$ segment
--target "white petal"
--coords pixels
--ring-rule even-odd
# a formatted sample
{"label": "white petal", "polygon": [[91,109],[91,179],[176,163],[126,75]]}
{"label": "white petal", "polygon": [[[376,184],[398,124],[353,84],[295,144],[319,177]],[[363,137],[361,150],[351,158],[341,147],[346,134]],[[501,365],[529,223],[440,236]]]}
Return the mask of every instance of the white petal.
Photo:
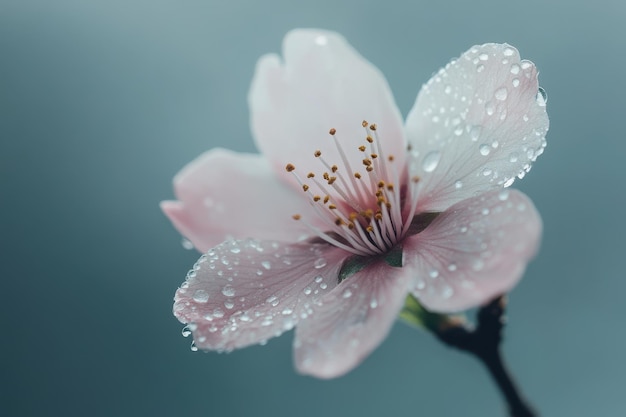
{"label": "white petal", "polygon": [[527,263],[535,254],[539,246],[542,224],[538,213],[530,200],[519,191],[505,189],[488,193],[458,203],[437,217],[424,231],[405,240],[404,247],[404,268],[414,268],[415,284],[414,293],[423,305],[432,311],[452,312],[478,306],[512,289],[522,276]]}
{"label": "white petal", "polygon": [[474,47],[439,71],[421,90],[406,122],[407,136],[416,154],[412,159],[411,173],[422,179],[419,210],[440,211],[463,199],[488,190],[510,185],[516,176],[522,177],[530,168],[533,161],[543,152],[548,123],[544,97],[538,90],[537,71],[533,63],[521,59],[516,49],[506,44],[487,44]]}
{"label": "white petal", "polygon": [[313,314],[297,326],[294,347],[294,357],[297,367],[300,372],[322,378],[331,378],[339,376],[353,369],[383,341],[389,332],[403,304],[412,282],[411,271],[404,268],[394,268],[381,261],[369,266],[345,280],[315,306]]}
{"label": "white petal", "polygon": [[175,294],[174,314],[183,323],[189,324],[197,348],[211,350],[229,350],[263,342],[269,338],[277,336],[295,326],[297,322],[308,315],[314,303],[335,287],[342,262],[349,254],[327,244],[290,244],[268,241],[244,240],[224,243],[204,254],[188,274],[185,282]]}
{"label": "white petal", "polygon": [[268,157],[278,171],[292,182],[294,178],[283,172],[286,163],[292,163],[301,174],[305,175],[309,172],[318,173],[327,169],[312,154],[319,149],[329,164],[337,164],[342,171],[342,160],[328,131],[335,127],[337,136],[345,150],[353,170],[364,170],[362,164],[363,154],[356,149],[364,143],[366,135],[361,123],[365,120],[378,125],[378,131],[386,153],[395,155],[400,165],[404,159],[405,142],[401,116],[396,106],[386,80],[379,70],[361,56],[339,34],[317,30],[295,30],[286,35],[283,46],[284,63],[277,55],[266,55],[259,60],[249,95],[252,131],[261,152]]}

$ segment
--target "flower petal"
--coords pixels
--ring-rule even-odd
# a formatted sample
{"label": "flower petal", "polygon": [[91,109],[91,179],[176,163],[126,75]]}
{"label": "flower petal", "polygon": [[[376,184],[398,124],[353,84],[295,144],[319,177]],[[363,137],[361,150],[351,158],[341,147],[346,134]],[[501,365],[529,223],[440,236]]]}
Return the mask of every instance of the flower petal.
{"label": "flower petal", "polygon": [[189,272],[186,281],[175,294],[174,314],[183,323],[187,323],[194,336],[194,342],[198,348],[210,350],[229,350],[262,342],[292,328],[298,321],[309,314],[314,303],[337,285],[337,278],[342,262],[348,254],[330,245],[304,243],[290,244],[268,241],[243,240],[225,242],[203,255]]}
{"label": "flower petal", "polygon": [[411,277],[404,268],[392,268],[384,262],[377,262],[348,278],[322,299],[320,305],[315,305],[313,314],[305,320],[301,321],[296,329],[296,337],[294,345],[294,358],[299,372],[322,378],[331,378],[343,375],[355,367],[382,342],[390,330],[403,304],[412,282]]}
{"label": "flower petal", "polygon": [[[259,155],[253,154],[242,154],[218,148],[204,153],[181,170],[174,179],[175,192],[180,201],[165,201],[161,203],[162,209],[180,232],[192,242],[197,249],[203,252],[227,239],[239,239],[253,237],[260,239],[296,240],[301,237],[308,234],[308,230],[299,222],[293,221],[292,214],[309,214],[312,210],[304,196],[296,195],[293,190],[278,181],[266,160]],[[306,218],[311,223],[319,222],[318,216],[311,215]]]}
{"label": "flower petal", "polygon": [[419,211],[441,211],[461,200],[488,190],[509,186],[516,176],[523,177],[533,162],[543,151],[546,144],[545,137],[549,125],[543,93],[538,91],[537,70],[532,62],[520,59],[518,51],[507,44],[487,44],[474,47],[439,71],[421,90],[406,122],[407,136],[415,152],[412,158],[412,173],[422,179]]}
{"label": "flower petal", "polygon": [[401,116],[385,79],[379,70],[352,48],[341,35],[328,31],[299,29],[289,32],[284,39],[283,48],[284,63],[276,54],[266,55],[259,60],[248,97],[251,113],[251,127],[258,147],[270,160],[276,169],[283,173],[286,180],[295,183],[294,177],[283,172],[286,163],[292,163],[301,174],[328,170],[312,154],[319,149],[327,162],[342,167],[342,159],[328,131],[333,127],[353,170],[362,169],[363,154],[356,148],[365,143],[366,136],[362,123],[363,119],[378,125],[378,133],[386,154],[394,154],[400,165],[404,160],[405,142]]}
{"label": "flower petal", "polygon": [[458,203],[437,217],[424,231],[405,240],[404,249],[404,268],[415,269],[416,284],[413,293],[427,309],[438,312],[453,312],[477,306],[511,290],[521,277],[529,260],[534,256],[538,248],[542,229],[541,219],[532,202],[520,191],[506,189],[487,193]]}

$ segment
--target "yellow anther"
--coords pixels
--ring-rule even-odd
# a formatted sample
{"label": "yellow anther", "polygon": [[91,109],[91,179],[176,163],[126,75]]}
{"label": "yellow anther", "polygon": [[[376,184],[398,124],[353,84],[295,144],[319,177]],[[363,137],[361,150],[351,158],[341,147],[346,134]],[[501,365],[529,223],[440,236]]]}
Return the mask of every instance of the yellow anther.
{"label": "yellow anther", "polygon": [[349,224],[348,222],[348,227],[350,230],[354,229],[355,226],[354,223],[350,222]]}
{"label": "yellow anther", "polygon": [[389,155],[388,158],[389,162],[393,162],[395,158],[393,155]]}
{"label": "yellow anther", "polygon": [[331,128],[329,131],[330,135],[335,135],[336,131],[336,129],[335,128]]}
{"label": "yellow anther", "polygon": [[328,185],[332,185],[336,180],[338,178],[333,176],[329,178],[328,181]]}
{"label": "yellow anther", "polygon": [[382,217],[383,217],[381,213],[376,213],[375,218],[375,219],[380,221],[381,219],[382,221]]}
{"label": "yellow anther", "polygon": [[361,174],[359,172],[355,172],[354,175],[355,178],[359,179],[361,178]]}
{"label": "yellow anther", "polygon": [[362,163],[364,164],[362,165],[369,166],[367,167],[371,166],[372,162],[370,159],[366,158],[364,159],[363,159]]}
{"label": "yellow anther", "polygon": [[323,178],[328,181],[330,177],[328,173],[329,172],[324,172],[323,174]]}
{"label": "yellow anther", "polygon": [[370,155],[372,159],[376,159],[378,156],[377,154],[373,153]]}
{"label": "yellow anther", "polygon": [[387,190],[392,191],[394,191],[394,185],[392,184],[388,184],[387,186]]}
{"label": "yellow anther", "polygon": [[329,204],[328,208],[332,210],[336,209],[337,208],[336,205],[335,205],[331,203],[332,204]]}
{"label": "yellow anther", "polygon": [[322,198],[318,195],[315,195],[313,198],[314,201],[317,202]]}
{"label": "yellow anther", "polygon": [[291,172],[295,170],[295,166],[293,164],[289,163],[288,163],[285,168],[287,172]]}
{"label": "yellow anther", "polygon": [[321,152],[320,150],[316,150],[314,153],[315,158],[316,157],[320,157],[322,153]]}
{"label": "yellow anther", "polygon": [[350,221],[353,221],[357,219],[358,217],[358,213],[354,212],[351,212],[348,217]]}
{"label": "yellow anther", "polygon": [[358,148],[361,152],[365,152],[366,148],[365,144],[358,147]]}
{"label": "yellow anther", "polygon": [[337,165],[333,165],[331,168],[331,170],[333,173],[337,172],[338,168]]}
{"label": "yellow anther", "polygon": [[412,182],[417,183],[420,181],[420,177],[418,176],[414,176],[411,178]]}
{"label": "yellow anther", "polygon": [[299,220],[301,219],[301,215],[297,214],[295,214],[291,217],[295,220]]}
{"label": "yellow anther", "polygon": [[311,172],[307,174],[307,178],[311,178],[315,177],[315,174],[312,172]]}
{"label": "yellow anther", "polygon": [[377,185],[379,189],[380,188],[383,188],[385,186],[385,182],[381,180],[380,180]]}
{"label": "yellow anther", "polygon": [[330,198],[330,196],[328,195],[326,195],[323,200],[324,205],[325,204],[328,203],[328,202]]}
{"label": "yellow anther", "polygon": [[377,129],[377,125],[374,123],[370,125],[369,128],[373,131],[375,131]]}
{"label": "yellow anther", "polygon": [[304,192],[308,191],[309,187],[307,184],[303,184],[302,187],[303,191],[306,191]]}
{"label": "yellow anther", "polygon": [[335,223],[338,226],[342,225],[343,223],[344,225],[344,221],[340,218],[336,218]]}
{"label": "yellow anther", "polygon": [[366,138],[366,139],[369,143],[373,143],[374,139],[370,136],[368,135]]}
{"label": "yellow anther", "polygon": [[374,229],[373,228],[370,224],[369,226],[367,226],[366,230],[371,233],[371,231],[372,233]]}
{"label": "yellow anther", "polygon": [[366,169],[366,171],[370,172],[373,171],[373,167],[371,166],[367,166]]}
{"label": "yellow anther", "polygon": [[362,126],[365,127],[366,127],[370,124],[365,120],[362,121]]}

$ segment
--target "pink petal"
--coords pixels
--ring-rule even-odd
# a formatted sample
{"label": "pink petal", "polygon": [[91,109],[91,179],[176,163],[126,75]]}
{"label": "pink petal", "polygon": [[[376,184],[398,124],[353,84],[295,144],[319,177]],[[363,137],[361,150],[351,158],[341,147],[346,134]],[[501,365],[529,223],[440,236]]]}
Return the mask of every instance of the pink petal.
{"label": "pink petal", "polygon": [[341,143],[353,170],[362,169],[363,154],[356,149],[365,143],[366,134],[362,126],[363,119],[378,125],[378,132],[386,153],[395,155],[399,165],[404,162],[405,144],[402,120],[387,83],[380,71],[354,50],[341,35],[329,31],[299,29],[289,32],[284,39],[283,48],[284,62],[277,54],[266,55],[259,60],[249,94],[252,131],[259,148],[287,181],[294,182],[292,175],[285,173],[284,168],[287,163],[293,163],[302,176],[310,172],[327,171],[318,158],[313,157],[314,151],[319,149],[328,163],[342,166],[342,160],[328,132],[332,127],[337,130],[336,136]]}
{"label": "pink petal", "polygon": [[297,322],[310,313],[314,303],[336,286],[340,267],[347,254],[331,245],[306,243],[290,244],[268,241],[243,240],[225,242],[201,257],[188,274],[185,282],[175,294],[174,314],[183,323],[188,323],[193,333],[195,343],[198,348],[210,350],[229,350],[263,342],[292,328]]}
{"label": "pink petal", "polygon": [[437,217],[429,227],[422,232],[405,240],[404,247],[404,258],[405,268],[414,268],[415,283],[414,294],[427,309],[439,312],[450,312],[462,310],[480,305],[512,289],[522,276],[527,263],[535,254],[539,246],[542,227],[541,219],[532,202],[520,191],[506,189],[487,193],[458,203]]}
{"label": "pink petal", "polygon": [[393,268],[382,262],[377,262],[348,278],[322,299],[320,306],[315,306],[313,314],[305,320],[301,321],[296,330],[296,337],[294,345],[296,366],[299,372],[322,378],[331,378],[343,375],[355,367],[381,343],[389,332],[403,304],[412,282],[411,276],[406,272],[412,272],[403,268]]}
{"label": "pink petal", "polygon": [[532,62],[520,59],[517,49],[505,44],[487,44],[474,47],[439,71],[421,90],[406,122],[407,136],[417,154],[412,165],[412,173],[421,178],[422,196],[419,205],[420,211],[442,211],[454,203],[488,190],[510,185],[516,176],[523,177],[535,159],[542,153],[546,143],[545,136],[549,126],[544,97],[538,91],[537,70]]}
{"label": "pink petal", "polygon": [[[179,172],[174,179],[174,186],[176,195],[180,201],[165,201],[161,203],[162,209],[180,232],[192,242],[197,249],[203,252],[227,239],[239,239],[251,237],[262,239],[295,240],[307,234],[308,230],[301,223],[293,220],[292,214],[307,214],[312,210],[306,199],[278,181],[266,160],[259,155],[251,154],[241,154],[222,149],[213,149],[198,157]],[[306,218],[313,223],[318,220],[317,216],[311,215]]]}

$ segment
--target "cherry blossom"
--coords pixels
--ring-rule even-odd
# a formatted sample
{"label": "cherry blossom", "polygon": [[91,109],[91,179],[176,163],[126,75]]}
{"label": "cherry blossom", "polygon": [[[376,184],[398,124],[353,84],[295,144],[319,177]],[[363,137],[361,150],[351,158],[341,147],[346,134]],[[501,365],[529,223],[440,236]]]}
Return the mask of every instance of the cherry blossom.
{"label": "cherry blossom", "polygon": [[294,30],[285,37],[282,56],[269,54],[259,59],[249,95],[252,132],[261,154],[241,154],[222,149],[209,150],[187,166],[173,179],[177,201],[164,201],[161,207],[176,227],[202,254],[175,295],[174,313],[193,335],[197,349],[227,351],[263,342],[295,327],[294,356],[298,371],[322,378],[338,377],[354,368],[385,339],[409,293],[430,311],[448,313],[478,306],[513,288],[539,247],[542,222],[531,201],[523,193],[508,188],[516,177],[521,179],[544,149],[548,123],[543,90],[539,88],[534,63],[521,59],[517,50],[507,44],[476,45],[441,69],[422,87],[407,118],[403,121],[384,76],[336,33],[318,30]]}

